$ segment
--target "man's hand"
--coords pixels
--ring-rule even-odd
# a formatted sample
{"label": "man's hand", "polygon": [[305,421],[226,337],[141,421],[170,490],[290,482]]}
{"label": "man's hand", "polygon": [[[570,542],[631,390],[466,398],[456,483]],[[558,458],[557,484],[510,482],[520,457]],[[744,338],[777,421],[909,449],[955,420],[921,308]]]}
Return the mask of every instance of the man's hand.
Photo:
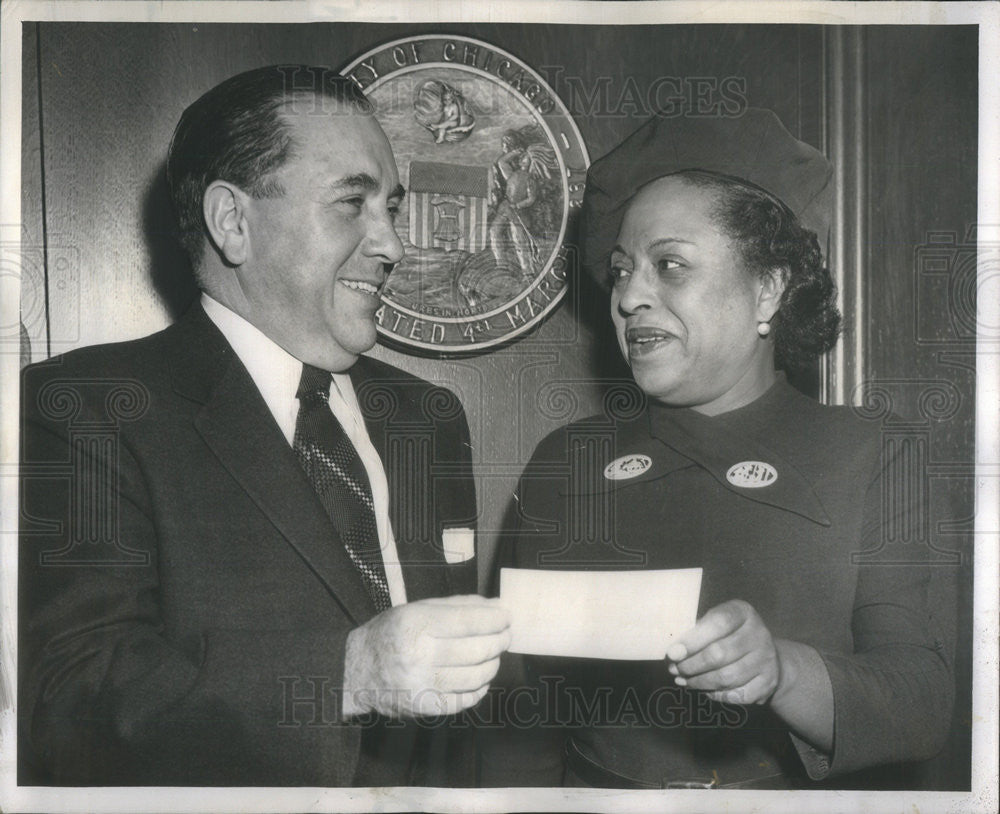
{"label": "man's hand", "polygon": [[509,623],[506,612],[495,599],[468,595],[425,600],[390,608],[350,633],[347,640],[343,694],[343,715],[350,718],[373,710],[390,717],[402,717],[452,714],[474,705],[482,699],[499,666],[500,655],[510,644]]}
{"label": "man's hand", "polygon": [[668,648],[667,657],[671,662],[668,669],[679,685],[705,691],[712,700],[742,704],[765,704],[773,696],[782,678],[782,666],[777,643],[753,607],[741,600],[732,600],[712,608],[683,636]]}

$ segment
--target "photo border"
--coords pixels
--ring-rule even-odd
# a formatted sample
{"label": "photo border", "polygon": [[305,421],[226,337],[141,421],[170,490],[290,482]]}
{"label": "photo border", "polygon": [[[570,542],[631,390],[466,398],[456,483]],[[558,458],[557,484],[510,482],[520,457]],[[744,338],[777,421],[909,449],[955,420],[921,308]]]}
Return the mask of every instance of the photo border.
{"label": "photo border", "polygon": [[[832,811],[997,811],[998,701],[998,506],[1000,502],[1000,443],[997,406],[1000,402],[1000,344],[981,329],[977,343],[976,414],[976,516],[974,556],[972,791],[968,792],[866,791],[711,791],[629,791],[588,789],[278,788],[86,788],[26,787],[16,785],[16,728],[13,701],[16,692],[18,459],[19,358],[15,353],[0,354],[0,512],[3,524],[0,533],[0,807],[4,811],[73,812],[217,811],[222,812],[417,810],[445,812],[539,811],[660,812],[668,801],[671,811],[731,810],[827,814]],[[918,24],[979,26],[979,245],[1000,244],[1000,97],[996,79],[1000,74],[1000,4],[988,3],[691,2],[586,2],[582,0],[498,3],[369,0],[365,3],[234,0],[219,2],[40,2],[11,0],[0,5],[2,68],[0,75],[0,237],[20,236],[21,98],[21,23],[27,21],[300,23],[305,22],[505,22],[598,24],[613,18],[620,25],[710,23],[786,23],[831,25]],[[0,325],[17,325],[20,299],[19,280],[0,276]],[[1000,298],[979,297],[979,326],[1000,325]],[[979,291],[996,292],[995,270],[979,262]]]}

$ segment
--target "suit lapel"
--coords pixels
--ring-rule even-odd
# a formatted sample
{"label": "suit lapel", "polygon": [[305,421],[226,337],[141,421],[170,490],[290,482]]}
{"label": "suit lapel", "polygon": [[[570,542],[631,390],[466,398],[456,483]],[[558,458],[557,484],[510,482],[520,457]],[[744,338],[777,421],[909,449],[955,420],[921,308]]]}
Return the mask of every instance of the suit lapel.
{"label": "suit lapel", "polygon": [[179,391],[203,404],[195,419],[195,426],[205,442],[234,479],[327,587],[353,620],[361,624],[373,615],[374,608],[354,565],[350,561],[339,537],[250,376],[222,335],[200,307],[196,306],[197,312],[190,321],[191,334],[182,346],[190,358],[198,355],[198,361],[175,369],[175,385]]}
{"label": "suit lapel", "polygon": [[[433,426],[421,409],[415,380],[401,377],[396,369],[363,355],[349,372],[371,441],[383,464],[388,483],[390,520],[409,601],[449,594],[437,517],[434,513],[431,473],[400,465],[399,454],[407,432],[416,437],[430,432],[432,441],[430,455],[434,455]],[[423,496],[424,505],[420,509],[431,514],[431,533],[434,539],[419,539],[406,533],[406,525],[400,513],[400,500],[419,498]]]}

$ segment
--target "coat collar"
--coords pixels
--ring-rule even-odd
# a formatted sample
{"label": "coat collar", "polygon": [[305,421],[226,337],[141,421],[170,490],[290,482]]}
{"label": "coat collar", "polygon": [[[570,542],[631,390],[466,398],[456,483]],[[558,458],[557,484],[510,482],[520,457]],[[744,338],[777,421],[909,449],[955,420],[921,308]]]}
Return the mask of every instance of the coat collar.
{"label": "coat collar", "polygon": [[[687,408],[672,408],[652,403],[648,411],[649,433],[676,453],[688,459],[707,471],[726,489],[745,498],[795,513],[827,527],[832,523],[812,485],[791,460],[770,448],[761,440],[788,431],[782,425],[790,401],[794,399],[796,393],[781,375],[776,383],[756,401],[739,409],[717,416],[706,416]],[[741,486],[738,478],[730,477],[730,472],[735,465],[758,462],[772,466],[777,476],[771,483],[761,486]]]}
{"label": "coat collar", "polygon": [[244,366],[198,303],[172,328],[177,340],[170,344],[174,355],[171,364],[175,391],[201,405],[195,417],[194,426],[217,458],[276,528],[314,571],[354,621],[360,624],[372,616],[375,610],[362,582],[305,475]]}
{"label": "coat collar", "polygon": [[[689,457],[651,437],[648,414],[644,412],[637,419],[617,422],[589,422],[572,425],[566,429],[566,443],[572,475],[567,489],[561,490],[561,494],[601,494],[616,488],[627,488],[641,483],[660,479],[678,470],[695,466],[695,462]],[[618,469],[617,478],[609,474],[609,469]]]}

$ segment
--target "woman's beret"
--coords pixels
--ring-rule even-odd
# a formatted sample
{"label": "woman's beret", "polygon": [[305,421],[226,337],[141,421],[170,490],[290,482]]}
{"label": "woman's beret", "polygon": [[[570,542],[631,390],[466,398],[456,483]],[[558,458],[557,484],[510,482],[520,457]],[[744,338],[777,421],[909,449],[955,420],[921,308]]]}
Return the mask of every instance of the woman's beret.
{"label": "woman's beret", "polygon": [[653,117],[614,149],[589,167],[580,227],[583,270],[605,286],[608,257],[616,239],[627,204],[642,186],[660,177],[687,170],[701,170],[747,180],[783,201],[807,228],[816,232],[822,249],[828,244],[833,200],[833,167],[821,152],[791,135],[771,110],[750,108],[737,117]]}

